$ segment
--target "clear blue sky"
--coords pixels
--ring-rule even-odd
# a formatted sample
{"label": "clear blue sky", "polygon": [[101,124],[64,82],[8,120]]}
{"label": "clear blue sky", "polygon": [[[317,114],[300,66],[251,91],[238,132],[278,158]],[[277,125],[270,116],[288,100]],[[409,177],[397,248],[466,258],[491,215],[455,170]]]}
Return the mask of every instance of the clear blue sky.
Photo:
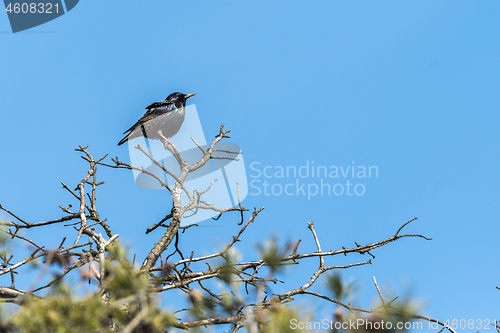
{"label": "clear blue sky", "polygon": [[[290,1],[274,2],[193,1],[111,2],[86,0],[60,18],[25,32],[11,34],[7,14],[0,14],[0,149],[2,153],[0,203],[31,222],[60,217],[59,205],[76,204],[60,185],[61,180],[73,187],[86,173],[87,165],[73,149],[85,144],[96,157],[108,153],[127,161],[128,148],[116,146],[123,132],[141,116],[145,106],[175,91],[198,94],[190,101],[196,105],[207,138],[213,137],[223,121],[231,131],[233,141],[242,147],[250,181],[256,173],[249,165],[258,161],[262,167],[315,165],[336,166],[378,166],[378,178],[349,180],[366,186],[364,195],[301,196],[250,195],[243,201],[244,207],[267,207],[239,245],[246,258],[252,259],[254,244],[277,233],[281,238],[302,239],[301,251],[315,251],[306,222],[314,220],[325,250],[377,241],[392,235],[402,223],[416,216],[420,218],[407,228],[407,232],[424,234],[434,240],[404,239],[376,251],[373,265],[344,271],[345,277],[355,276],[364,287],[358,297],[366,308],[376,297],[372,276],[387,290],[402,294],[409,288],[414,296],[426,301],[423,314],[441,319],[495,319],[500,301],[498,257],[499,176],[500,1]],[[143,235],[143,231],[170,211],[167,192],[137,188],[129,171],[99,169],[99,178],[106,181],[98,199],[101,213],[124,242],[143,256],[160,234]],[[193,230],[181,241],[184,249],[215,250],[237,230],[235,218],[228,217]],[[318,263],[314,261],[286,277],[288,290],[306,281]],[[283,186],[297,180],[270,178],[268,182]],[[346,183],[342,179],[324,179],[332,183]],[[351,262],[368,259],[354,254]],[[54,237],[52,245],[58,245],[60,238]],[[311,184],[320,180],[304,179]]]}

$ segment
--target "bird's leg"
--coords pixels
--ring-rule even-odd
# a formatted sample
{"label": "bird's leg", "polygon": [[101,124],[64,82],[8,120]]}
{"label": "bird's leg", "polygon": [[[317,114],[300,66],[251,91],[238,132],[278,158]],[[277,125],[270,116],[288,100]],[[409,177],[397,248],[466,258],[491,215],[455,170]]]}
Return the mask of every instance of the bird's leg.
{"label": "bird's leg", "polygon": [[173,143],[167,138],[163,135],[161,130],[158,131],[159,136],[165,140],[164,144],[164,148],[167,149],[167,147],[169,144],[175,147]]}

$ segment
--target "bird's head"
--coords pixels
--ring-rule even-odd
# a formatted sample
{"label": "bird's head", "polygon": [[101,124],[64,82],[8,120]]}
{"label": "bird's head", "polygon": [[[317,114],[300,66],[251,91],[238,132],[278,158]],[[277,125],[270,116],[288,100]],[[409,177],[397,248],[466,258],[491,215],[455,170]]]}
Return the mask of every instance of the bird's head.
{"label": "bird's head", "polygon": [[187,99],[195,95],[196,94],[185,94],[178,92],[176,92],[171,94],[166,98],[166,102],[174,103],[177,105],[175,106],[181,107],[185,106],[186,102]]}

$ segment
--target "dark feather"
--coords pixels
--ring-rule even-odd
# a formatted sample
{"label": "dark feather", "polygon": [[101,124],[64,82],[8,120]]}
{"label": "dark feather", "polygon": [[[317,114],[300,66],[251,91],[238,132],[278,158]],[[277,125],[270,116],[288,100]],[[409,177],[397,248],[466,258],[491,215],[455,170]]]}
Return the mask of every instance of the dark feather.
{"label": "dark feather", "polygon": [[145,108],[146,109],[150,109],[159,107],[164,106],[170,107],[171,108],[173,104],[172,102],[169,102],[165,100],[164,101],[158,102],[153,103]]}

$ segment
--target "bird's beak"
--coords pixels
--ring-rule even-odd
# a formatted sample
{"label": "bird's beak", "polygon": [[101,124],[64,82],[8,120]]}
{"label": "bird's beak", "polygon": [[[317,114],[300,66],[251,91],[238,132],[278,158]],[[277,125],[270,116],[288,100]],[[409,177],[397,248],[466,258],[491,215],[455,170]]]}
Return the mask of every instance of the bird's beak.
{"label": "bird's beak", "polygon": [[185,99],[187,99],[193,96],[195,96],[195,94],[187,94],[185,97]]}

